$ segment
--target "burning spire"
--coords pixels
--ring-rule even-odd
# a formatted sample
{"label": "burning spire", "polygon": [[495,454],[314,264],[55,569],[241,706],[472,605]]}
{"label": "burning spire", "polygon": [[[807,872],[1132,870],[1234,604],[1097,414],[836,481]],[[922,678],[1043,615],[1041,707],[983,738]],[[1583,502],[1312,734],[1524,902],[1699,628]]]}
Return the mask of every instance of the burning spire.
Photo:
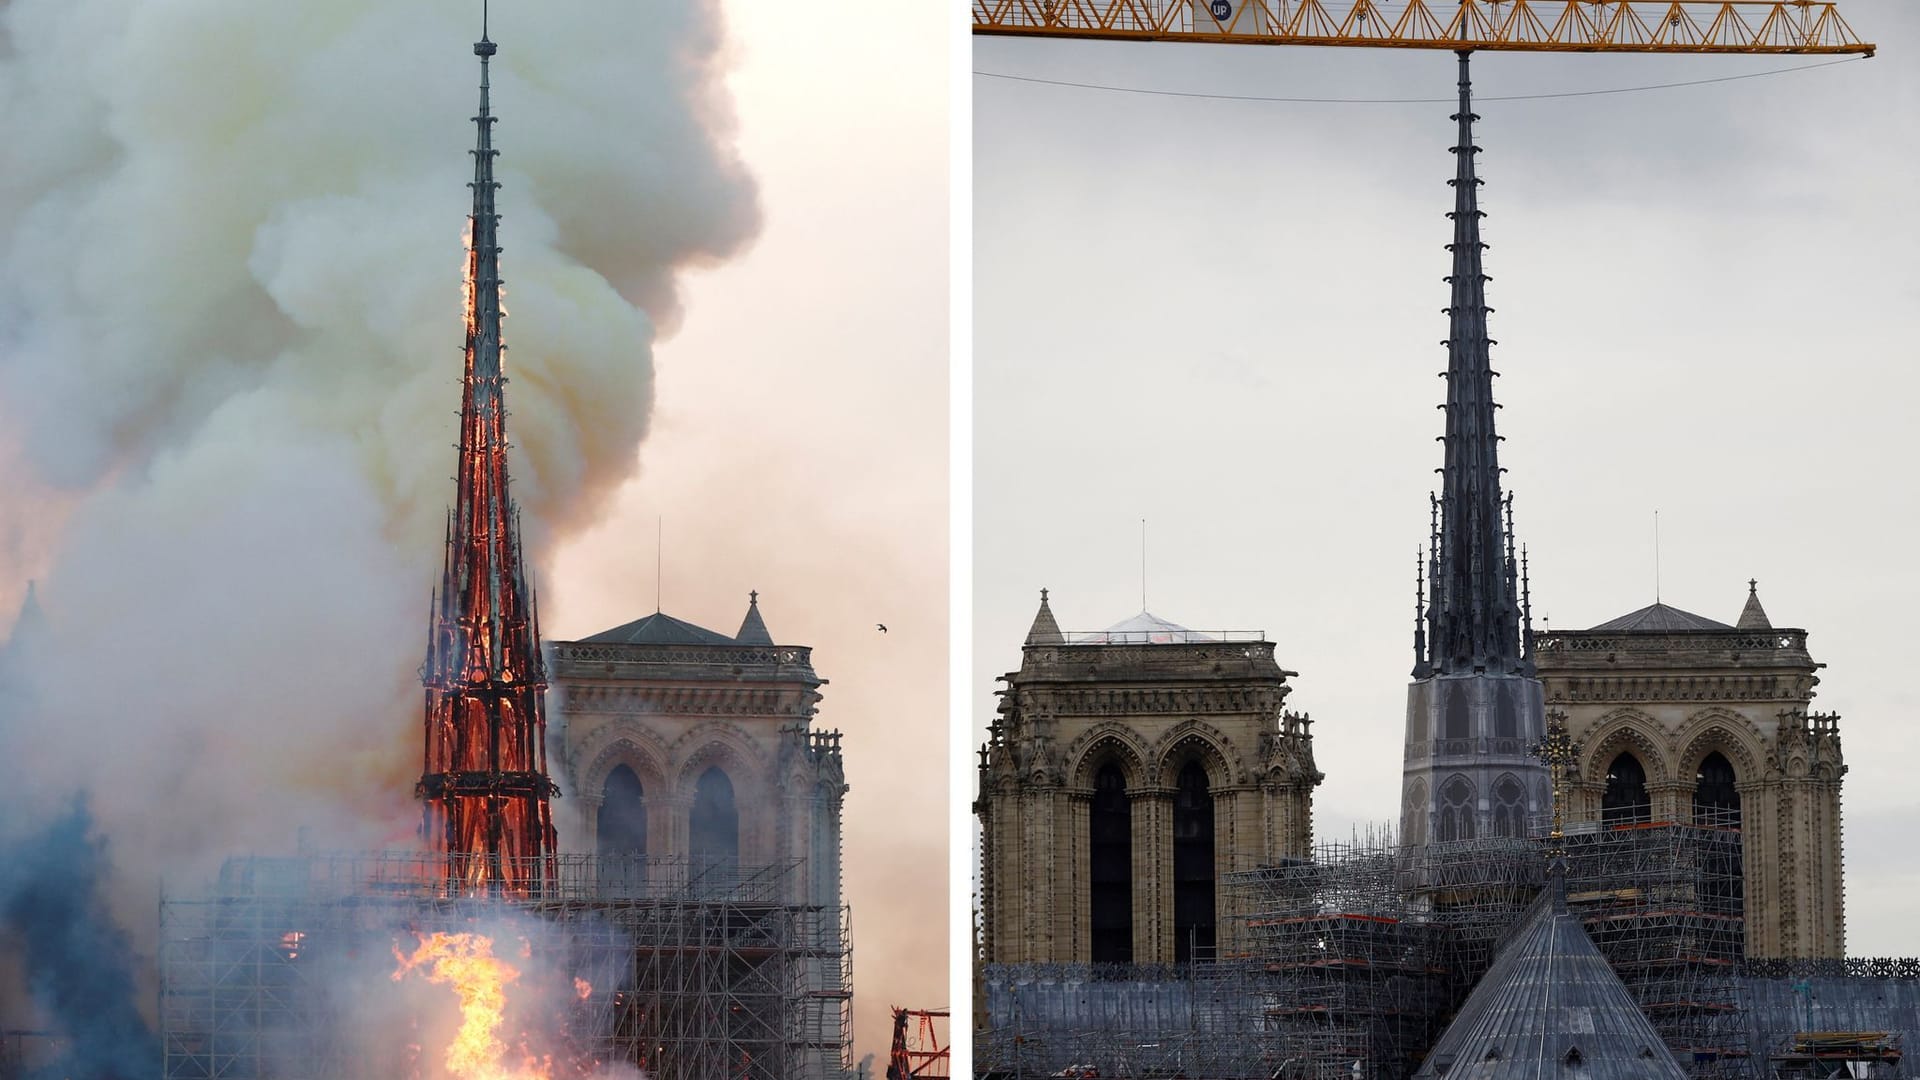
{"label": "burning spire", "polygon": [[1532,674],[1520,627],[1510,503],[1502,497],[1491,368],[1485,290],[1480,223],[1473,126],[1468,50],[1459,52],[1459,97],[1454,192],[1452,259],[1449,338],[1442,484],[1435,506],[1424,641],[1416,630],[1415,678],[1454,673]]}
{"label": "burning spire", "polygon": [[534,591],[527,580],[521,548],[518,509],[509,492],[498,248],[488,72],[488,60],[497,51],[483,27],[483,38],[473,46],[481,71],[466,283],[465,352],[456,498],[448,520],[443,580],[432,606],[428,649],[422,676],[425,693],[425,764],[417,792],[424,802],[423,827],[429,851],[446,854],[449,883],[460,889],[537,896],[554,877],[555,836],[548,801],[558,791],[546,772],[544,702],[546,674],[540,650]]}

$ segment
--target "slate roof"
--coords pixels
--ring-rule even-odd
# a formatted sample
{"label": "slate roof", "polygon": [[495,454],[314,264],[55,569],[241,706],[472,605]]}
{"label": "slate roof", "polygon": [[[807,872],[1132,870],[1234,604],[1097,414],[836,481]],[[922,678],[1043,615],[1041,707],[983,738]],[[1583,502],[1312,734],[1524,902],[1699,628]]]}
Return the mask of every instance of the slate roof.
{"label": "slate roof", "polygon": [[1740,629],[1762,630],[1771,629],[1772,625],[1757,595],[1757,581],[1750,581],[1750,593],[1735,626]]}
{"label": "slate roof", "polygon": [[1665,632],[1706,630],[1711,631],[1733,630],[1733,626],[1657,602],[1651,605],[1592,627],[1591,631]]}
{"label": "slate roof", "polygon": [[773,640],[758,609],[756,592],[750,593],[750,606],[734,639],[738,643],[748,645],[774,645]]}
{"label": "slate roof", "polygon": [[700,645],[739,645],[734,638],[658,612],[638,620],[583,638],[582,642],[603,644]]}
{"label": "slate roof", "polygon": [[1684,1080],[1686,1074],[1584,931],[1578,917],[1565,910],[1563,881],[1541,893],[1414,1077],[1418,1080],[1443,1077],[1447,1080],[1545,1080]]}
{"label": "slate roof", "polygon": [[1065,639],[1050,609],[1047,590],[1043,588],[1041,592],[1041,603],[1033,623],[1025,640],[1024,645],[1062,644]]}

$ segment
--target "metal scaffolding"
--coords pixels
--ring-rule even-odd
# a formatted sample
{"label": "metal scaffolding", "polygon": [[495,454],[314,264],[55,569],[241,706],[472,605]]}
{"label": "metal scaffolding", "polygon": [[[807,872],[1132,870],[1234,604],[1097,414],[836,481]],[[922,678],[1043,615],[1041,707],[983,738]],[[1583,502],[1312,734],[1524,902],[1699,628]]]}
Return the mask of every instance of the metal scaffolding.
{"label": "metal scaffolding", "polygon": [[[1495,838],[1399,847],[1388,830],[1374,830],[1316,848],[1311,858],[1223,876],[1223,908],[1236,913],[1238,956],[1176,968],[990,965],[984,970],[989,1026],[976,1040],[976,1069],[1018,1075],[1174,1076],[1396,1080],[1412,1073],[1493,959],[1506,933],[1543,886],[1546,866],[1538,838]],[[1577,827],[1567,837],[1569,900],[1596,945],[1690,1073],[1703,1079],[1752,1076],[1737,979],[1744,943],[1740,834],[1735,821],[1702,817],[1694,821]]]}
{"label": "metal scaffolding", "polygon": [[552,1036],[544,1051],[579,1066],[625,1060],[664,1080],[785,1080],[841,1076],[851,1070],[847,911],[791,902],[793,864],[754,866],[687,860],[560,857],[560,875],[544,896],[526,901],[447,893],[444,859],[419,854],[387,854],[228,859],[214,887],[201,895],[163,897],[160,907],[160,1016],[164,1080],[271,1077],[287,1080],[405,1075],[418,1051],[417,1018],[382,1015],[396,949],[431,931],[481,930],[511,921],[512,946],[539,960],[540,974],[560,981],[542,1025]]}

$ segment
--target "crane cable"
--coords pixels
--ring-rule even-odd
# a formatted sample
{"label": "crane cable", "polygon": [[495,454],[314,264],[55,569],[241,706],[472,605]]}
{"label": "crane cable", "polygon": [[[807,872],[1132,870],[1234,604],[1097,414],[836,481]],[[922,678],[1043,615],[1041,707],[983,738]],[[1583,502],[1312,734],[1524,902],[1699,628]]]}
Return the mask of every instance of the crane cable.
{"label": "crane cable", "polygon": [[[1065,81],[981,70],[971,72],[982,77],[1047,85],[1156,96],[1221,100],[1314,104],[1442,104],[1455,102],[1456,98],[1331,98],[1242,95],[1166,90]],[[1772,76],[1833,66],[1871,57],[1862,56],[1779,69],[1688,81],[1594,90],[1514,95],[1476,95],[1476,101],[1520,101],[1612,95],[1697,86]]]}

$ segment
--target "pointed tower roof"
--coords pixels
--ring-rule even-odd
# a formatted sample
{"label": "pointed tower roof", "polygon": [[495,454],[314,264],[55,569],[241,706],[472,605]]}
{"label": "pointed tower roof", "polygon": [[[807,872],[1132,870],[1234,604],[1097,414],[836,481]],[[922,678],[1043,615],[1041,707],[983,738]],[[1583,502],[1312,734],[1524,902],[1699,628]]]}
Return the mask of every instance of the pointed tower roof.
{"label": "pointed tower roof", "polygon": [[1531,674],[1531,661],[1524,648],[1509,500],[1503,498],[1499,462],[1489,336],[1482,255],[1487,246],[1481,239],[1476,162],[1468,51],[1459,51],[1456,169],[1454,188],[1452,263],[1447,350],[1444,453],[1440,491],[1433,500],[1425,642],[1416,633],[1416,676],[1474,672]]}
{"label": "pointed tower roof", "polygon": [[770,645],[774,644],[757,606],[757,591],[750,591],[750,605],[734,641],[744,645]]}
{"label": "pointed tower roof", "polygon": [[1050,609],[1047,589],[1042,588],[1040,606],[1024,643],[1026,645],[1055,645],[1064,643],[1065,639]]}
{"label": "pointed tower roof", "polygon": [[1736,623],[1736,628],[1744,630],[1759,630],[1772,629],[1772,625],[1757,596],[1757,579],[1749,579],[1750,591],[1744,607]]}
{"label": "pointed tower roof", "polygon": [[1450,1080],[1497,1080],[1578,1074],[1584,1080],[1681,1080],[1687,1075],[1564,902],[1564,880],[1555,875],[1555,883],[1539,896],[1415,1075],[1418,1080],[1443,1076]]}

